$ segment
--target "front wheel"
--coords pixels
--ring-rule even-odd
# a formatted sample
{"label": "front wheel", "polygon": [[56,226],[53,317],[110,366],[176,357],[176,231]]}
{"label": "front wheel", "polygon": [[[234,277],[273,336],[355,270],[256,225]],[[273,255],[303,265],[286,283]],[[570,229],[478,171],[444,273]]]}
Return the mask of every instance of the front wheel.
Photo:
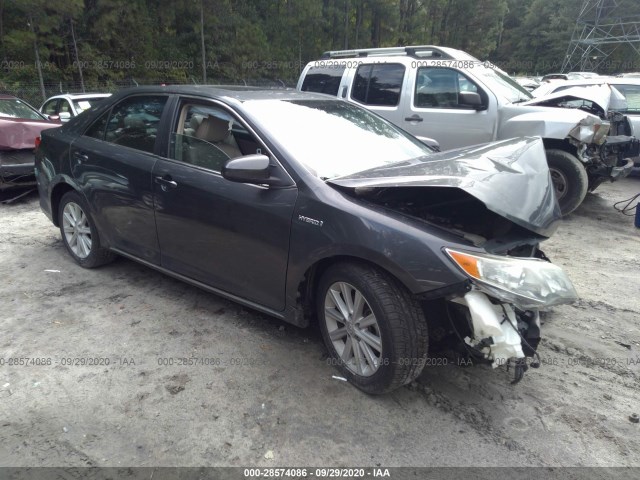
{"label": "front wheel", "polygon": [[588,176],[585,168],[579,160],[573,155],[565,151],[557,149],[548,149],[546,152],[547,160],[554,188],[561,212],[563,216],[567,215],[573,211],[581,204],[585,197],[588,189]]}
{"label": "front wheel", "polygon": [[102,247],[96,227],[89,213],[84,200],[77,192],[71,191],[64,194],[59,205],[58,216],[59,224],[63,242],[66,248],[74,260],[80,265],[86,268],[93,268],[109,262],[115,258],[115,254]]}
{"label": "front wheel", "polygon": [[421,372],[426,360],[428,344],[427,324],[420,306],[407,290],[396,280],[385,272],[369,265],[356,263],[341,263],[330,267],[321,278],[317,293],[317,313],[323,337],[333,363],[347,380],[363,391],[373,394],[382,394],[393,390],[415,379]]}

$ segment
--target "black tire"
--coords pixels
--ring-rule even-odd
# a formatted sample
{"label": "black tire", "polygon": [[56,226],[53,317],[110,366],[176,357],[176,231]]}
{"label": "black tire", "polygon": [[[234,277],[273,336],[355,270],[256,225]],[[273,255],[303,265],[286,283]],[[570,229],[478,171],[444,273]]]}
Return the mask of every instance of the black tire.
{"label": "black tire", "polygon": [[[425,364],[428,351],[428,330],[424,314],[419,304],[405,287],[387,273],[373,266],[353,262],[335,264],[324,273],[318,285],[316,307],[319,322],[323,337],[333,363],[348,381],[366,393],[381,394],[392,391],[414,380],[421,372]],[[338,312],[334,298],[329,291],[334,286],[334,293],[338,290],[337,285],[351,287],[363,296],[366,306],[360,310],[363,323],[372,314],[377,325],[363,328],[358,327],[358,334],[351,326],[351,332],[344,333],[344,341],[330,338],[330,327],[335,335],[340,321],[326,311],[331,310]],[[350,338],[357,338],[360,346],[352,347],[354,357],[352,363],[341,358],[337,348],[342,346],[344,354]],[[369,347],[361,337],[363,330],[380,339],[381,348],[379,352]],[[379,362],[367,362],[366,348],[377,356]],[[355,351],[360,351],[362,361],[359,367],[363,373],[356,373],[358,363],[355,359]],[[353,292],[352,304],[356,303],[357,294]],[[363,366],[370,369],[368,373],[364,373]],[[342,323],[347,330],[347,324],[345,319]],[[344,299],[344,290],[339,298]],[[376,369],[370,366],[377,363]],[[340,344],[336,348],[334,341]]]}
{"label": "black tire", "polygon": [[58,210],[58,221],[63,242],[68,252],[79,265],[85,268],[94,268],[113,261],[116,257],[114,253],[101,246],[98,231],[88,211],[88,207],[81,195],[74,191],[70,191],[63,195]]}
{"label": "black tire", "polygon": [[585,168],[581,162],[573,155],[565,151],[557,149],[546,149],[547,161],[550,171],[557,199],[563,216],[567,215],[572,212],[581,204],[585,197],[588,189],[588,176]]}

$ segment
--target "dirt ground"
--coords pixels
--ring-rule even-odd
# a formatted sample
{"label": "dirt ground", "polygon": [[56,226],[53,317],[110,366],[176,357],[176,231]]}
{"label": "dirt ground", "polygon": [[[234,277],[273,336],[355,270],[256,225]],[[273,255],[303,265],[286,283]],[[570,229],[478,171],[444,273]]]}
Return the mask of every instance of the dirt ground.
{"label": "dirt ground", "polygon": [[611,204],[640,192],[640,177],[604,185],[561,225],[556,235],[542,246],[549,257],[568,271],[581,297],[574,305],[557,307],[544,315],[541,368],[529,371],[520,385],[510,386],[511,373],[481,366],[467,367],[454,365],[426,368],[418,382],[383,397],[367,396],[346,383],[331,377],[337,373],[328,363],[318,329],[299,330],[124,259],[97,270],[82,270],[66,253],[57,230],[40,211],[36,194],[0,209],[0,466],[472,466],[640,466],[640,424],[630,422],[629,415],[640,412],[640,229],[634,228],[633,218],[616,213]]}

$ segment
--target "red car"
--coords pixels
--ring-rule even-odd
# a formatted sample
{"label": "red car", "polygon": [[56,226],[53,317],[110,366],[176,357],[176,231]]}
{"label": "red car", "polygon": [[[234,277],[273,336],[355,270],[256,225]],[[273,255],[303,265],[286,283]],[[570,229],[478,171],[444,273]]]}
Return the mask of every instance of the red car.
{"label": "red car", "polygon": [[29,186],[35,184],[34,169],[34,159],[35,139],[40,136],[41,131],[50,128],[60,126],[59,122],[50,120],[26,102],[10,95],[0,95],[0,191],[19,186]]}

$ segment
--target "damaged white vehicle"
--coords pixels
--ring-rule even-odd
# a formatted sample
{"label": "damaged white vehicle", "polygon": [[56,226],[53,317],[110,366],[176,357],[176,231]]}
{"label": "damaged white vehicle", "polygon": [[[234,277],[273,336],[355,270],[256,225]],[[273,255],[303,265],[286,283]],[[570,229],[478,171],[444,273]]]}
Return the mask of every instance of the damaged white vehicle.
{"label": "damaged white vehicle", "polygon": [[[561,211],[565,215],[577,208],[587,193],[606,180],[613,180],[628,175],[634,166],[630,158],[638,155],[638,141],[632,137],[628,118],[612,112],[599,99],[597,108],[592,108],[593,100],[579,95],[569,101],[558,98],[538,98],[532,101],[532,95],[504,72],[487,62],[483,62],[462,51],[444,47],[427,46],[328,51],[319,60],[310,62],[303,71],[297,85],[298,90],[329,94],[363,106],[374,111],[415,136],[433,138],[445,150],[527,135],[543,137],[548,162]],[[582,99],[588,103],[577,105],[575,99]]]}

